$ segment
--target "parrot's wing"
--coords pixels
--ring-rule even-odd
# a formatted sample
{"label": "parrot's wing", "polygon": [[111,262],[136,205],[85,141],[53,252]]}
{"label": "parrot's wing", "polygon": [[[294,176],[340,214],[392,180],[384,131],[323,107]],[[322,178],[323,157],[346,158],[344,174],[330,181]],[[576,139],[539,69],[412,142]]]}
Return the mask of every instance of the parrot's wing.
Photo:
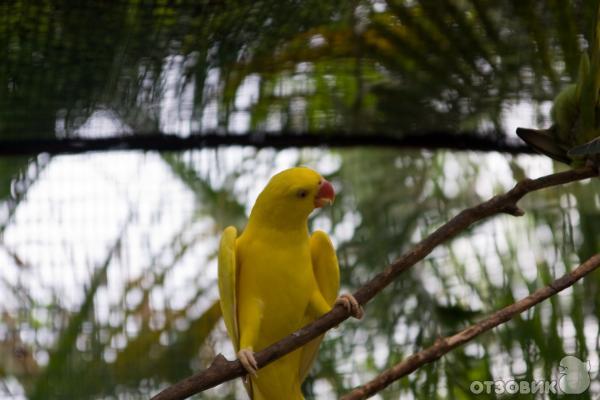
{"label": "parrot's wing", "polygon": [[310,244],[311,256],[313,267],[313,271],[318,285],[325,300],[332,306],[337,298],[340,284],[340,275],[338,262],[335,250],[331,241],[325,232],[321,231],[317,231],[310,237]]}
{"label": "parrot's wing", "polygon": [[557,140],[554,136],[545,131],[533,129],[521,128],[517,128],[517,135],[529,145],[537,151],[563,163],[570,164],[571,160],[567,155],[567,150]]}
{"label": "parrot's wing", "polygon": [[572,157],[585,157],[599,155],[600,153],[600,137],[598,137],[588,142],[573,148],[568,151],[568,155]]}
{"label": "parrot's wing", "polygon": [[591,49],[590,82],[589,86],[592,91],[589,101],[592,103],[589,106],[593,119],[593,125],[588,129],[584,131],[584,141],[588,142],[593,141],[597,135],[596,127],[600,125],[599,116],[596,112],[599,100],[600,82],[600,3],[596,2],[597,5],[593,28],[592,42],[590,45]]}
{"label": "parrot's wing", "polygon": [[[338,262],[334,247],[326,233],[322,231],[317,231],[310,237],[310,247],[313,270],[319,289],[325,300],[333,307],[338,295],[340,283],[340,275]],[[299,372],[300,382],[304,381],[316,357],[323,335],[321,335],[302,347],[302,354]],[[306,323],[311,322],[315,318],[307,318]]]}
{"label": "parrot's wing", "polygon": [[237,297],[236,292],[237,288],[236,283],[238,274],[236,260],[236,244],[237,232],[235,227],[231,226],[225,229],[221,238],[218,256],[218,282],[220,298],[220,303],[223,317],[229,336],[233,343],[236,353],[239,351],[239,334],[237,318]]}
{"label": "parrot's wing", "polygon": [[[236,244],[237,232],[235,227],[229,226],[224,231],[220,243],[218,258],[218,283],[219,289],[221,310],[228,334],[233,344],[236,354],[239,350],[239,342],[240,344],[237,316],[237,283],[238,271],[236,257]],[[253,397],[252,389],[250,380],[244,380],[244,386],[251,400]]]}

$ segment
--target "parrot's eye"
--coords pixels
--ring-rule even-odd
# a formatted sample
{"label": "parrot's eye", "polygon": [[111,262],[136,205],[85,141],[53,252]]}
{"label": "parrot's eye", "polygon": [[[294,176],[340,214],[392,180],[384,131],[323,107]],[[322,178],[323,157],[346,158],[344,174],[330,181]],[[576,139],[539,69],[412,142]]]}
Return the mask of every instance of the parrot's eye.
{"label": "parrot's eye", "polygon": [[299,189],[297,193],[297,197],[301,198],[305,198],[308,194],[308,191],[305,189]]}

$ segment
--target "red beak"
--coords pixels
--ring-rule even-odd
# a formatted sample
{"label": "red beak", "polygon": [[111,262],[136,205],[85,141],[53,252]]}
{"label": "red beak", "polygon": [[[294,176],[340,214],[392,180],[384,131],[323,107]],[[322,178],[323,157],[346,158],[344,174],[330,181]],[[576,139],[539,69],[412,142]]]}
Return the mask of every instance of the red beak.
{"label": "red beak", "polygon": [[323,179],[319,187],[314,203],[315,207],[318,208],[322,207],[327,204],[329,205],[333,204],[335,197],[335,192],[333,187],[331,183],[327,180]]}

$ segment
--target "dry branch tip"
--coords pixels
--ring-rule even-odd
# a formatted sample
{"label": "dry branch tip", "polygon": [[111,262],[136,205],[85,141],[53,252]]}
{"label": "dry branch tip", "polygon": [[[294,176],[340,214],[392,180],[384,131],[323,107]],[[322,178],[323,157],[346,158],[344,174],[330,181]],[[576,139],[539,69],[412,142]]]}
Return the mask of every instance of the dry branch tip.
{"label": "dry branch tip", "polygon": [[523,216],[526,212],[515,204],[508,204],[503,210],[503,212],[513,216],[518,217]]}

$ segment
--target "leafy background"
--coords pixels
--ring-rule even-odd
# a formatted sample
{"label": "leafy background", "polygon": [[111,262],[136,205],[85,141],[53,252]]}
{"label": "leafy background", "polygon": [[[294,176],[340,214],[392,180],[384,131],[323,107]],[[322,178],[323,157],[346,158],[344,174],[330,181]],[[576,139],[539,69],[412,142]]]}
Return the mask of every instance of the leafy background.
{"label": "leafy background", "polygon": [[[515,126],[548,126],[550,102],[558,90],[575,77],[580,51],[587,48],[596,2],[556,0],[332,1],[55,1],[17,1],[0,4],[0,138],[13,140],[117,135],[233,133],[386,134],[394,135],[435,130],[472,131],[502,141],[516,141]],[[333,208],[316,213],[310,224],[332,234],[342,266],[343,291],[351,291],[460,210],[504,190],[525,176],[539,176],[565,167],[539,156],[468,152],[374,149],[279,151],[235,147],[174,153],[110,152],[70,156],[0,157],[0,395],[6,398],[54,399],[141,398],[206,366],[218,351],[232,357],[217,303],[215,254],[221,229],[230,224],[242,228],[252,202],[271,174],[296,164],[312,165],[333,181],[340,195]],[[424,346],[529,293],[600,250],[600,192],[597,180],[546,190],[529,196],[521,203],[528,214],[520,219],[502,215],[472,228],[413,268],[372,301],[362,322],[349,321],[329,334],[304,388],[308,398],[334,398]],[[472,380],[521,379],[557,379],[558,361],[567,353],[590,361],[592,378],[598,373],[600,275],[593,274],[574,287],[381,392],[378,398],[469,399]],[[245,398],[240,382],[231,382],[197,396],[201,398]],[[591,388],[578,398],[592,398],[600,395],[600,384],[593,378]]]}

